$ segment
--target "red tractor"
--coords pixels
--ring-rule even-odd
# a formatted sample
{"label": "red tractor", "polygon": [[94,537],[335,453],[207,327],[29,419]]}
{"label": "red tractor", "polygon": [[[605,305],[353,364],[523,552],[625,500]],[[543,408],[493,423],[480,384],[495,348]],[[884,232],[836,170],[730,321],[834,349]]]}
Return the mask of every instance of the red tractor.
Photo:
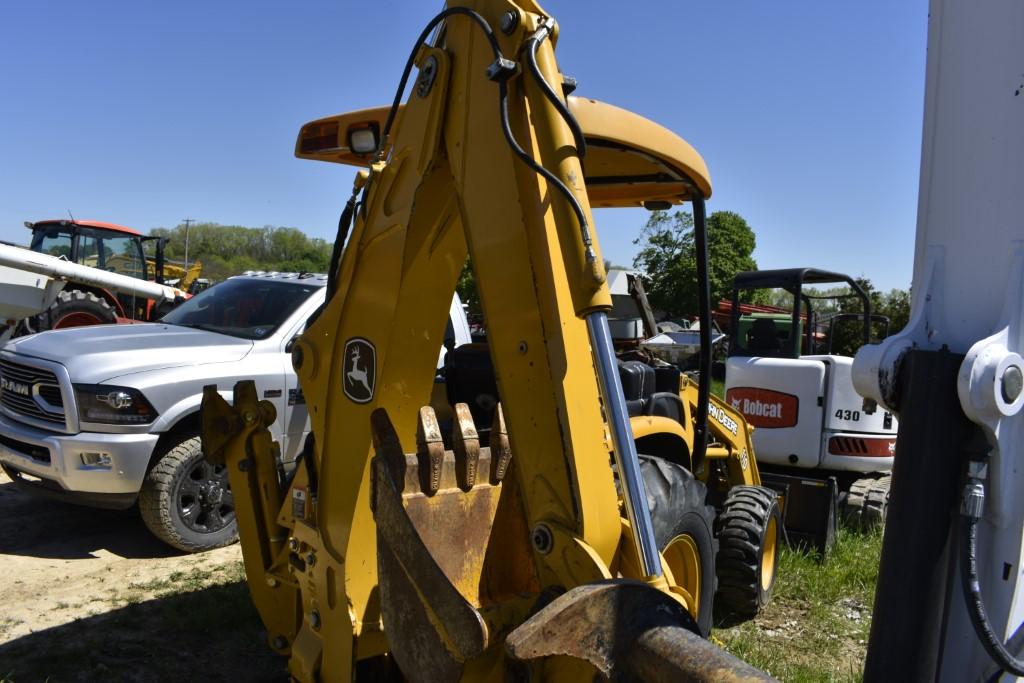
{"label": "red tractor", "polygon": [[[164,248],[168,238],[146,236],[130,228],[105,222],[68,220],[48,220],[24,224],[33,231],[29,250],[94,269],[160,285],[164,282]],[[135,286],[124,287],[124,278],[96,276],[81,278],[75,275],[65,276],[66,283],[53,302],[38,314],[22,319],[18,331],[23,334],[76,326],[135,321],[156,320],[174,305],[174,299],[188,297],[184,292],[161,293],[157,298]],[[153,242],[153,255],[147,258],[145,246],[149,242]]]}

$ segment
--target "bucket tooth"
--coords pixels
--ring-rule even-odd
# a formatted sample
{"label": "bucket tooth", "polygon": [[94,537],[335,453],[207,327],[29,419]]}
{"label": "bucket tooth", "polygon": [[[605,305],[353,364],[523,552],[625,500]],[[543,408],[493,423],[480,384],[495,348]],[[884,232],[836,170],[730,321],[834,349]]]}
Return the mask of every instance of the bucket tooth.
{"label": "bucket tooth", "polygon": [[452,435],[452,440],[455,459],[457,485],[464,491],[469,491],[476,484],[480,457],[480,446],[478,433],[468,405],[464,403],[459,403],[455,405]]}
{"label": "bucket tooth", "polygon": [[444,460],[445,450],[441,431],[433,408],[429,406],[423,406],[419,411],[419,416],[417,430],[417,454],[422,492],[429,496],[436,494],[440,487],[442,467]]}
{"label": "bucket tooth", "polygon": [[490,452],[491,456],[490,481],[492,485],[498,484],[505,476],[512,457],[510,445],[502,407],[500,401],[495,408],[490,435]]}

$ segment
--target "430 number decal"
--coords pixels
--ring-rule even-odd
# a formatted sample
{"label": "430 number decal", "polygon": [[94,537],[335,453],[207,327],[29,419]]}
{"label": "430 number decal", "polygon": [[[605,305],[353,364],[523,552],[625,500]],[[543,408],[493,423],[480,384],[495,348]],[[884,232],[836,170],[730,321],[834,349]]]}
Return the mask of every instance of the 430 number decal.
{"label": "430 number decal", "polygon": [[840,409],[835,412],[835,418],[840,420],[851,421],[860,421],[861,412],[857,410],[846,410]]}

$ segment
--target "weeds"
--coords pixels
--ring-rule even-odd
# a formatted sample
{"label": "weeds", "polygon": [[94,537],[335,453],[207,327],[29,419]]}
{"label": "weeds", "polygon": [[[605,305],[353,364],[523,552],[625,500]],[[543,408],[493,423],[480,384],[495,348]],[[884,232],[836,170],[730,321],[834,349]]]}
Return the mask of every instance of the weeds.
{"label": "weeds", "polygon": [[786,548],[782,550],[778,574],[771,603],[756,619],[732,627],[716,630],[714,635],[732,654],[784,681],[804,682],[819,681],[861,681],[864,656],[869,633],[881,545],[881,531],[865,535],[840,529],[832,554],[823,563],[811,554]]}

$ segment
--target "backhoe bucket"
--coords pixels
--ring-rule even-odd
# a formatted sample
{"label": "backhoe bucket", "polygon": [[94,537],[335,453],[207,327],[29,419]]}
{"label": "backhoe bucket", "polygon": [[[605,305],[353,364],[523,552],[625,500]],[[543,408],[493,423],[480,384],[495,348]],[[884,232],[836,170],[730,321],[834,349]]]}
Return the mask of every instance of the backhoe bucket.
{"label": "backhoe bucket", "polygon": [[[420,409],[416,454],[405,454],[386,411],[376,410],[371,417],[376,456],[373,461],[373,507],[377,530],[378,575],[383,620],[392,654],[404,674],[412,680],[450,681],[460,679],[466,662],[484,652],[491,638],[480,607],[509,591],[537,591],[528,550],[504,538],[492,544],[492,533],[497,517],[513,524],[523,516],[498,514],[503,479],[511,456],[500,406],[496,413],[488,447],[482,447],[467,406],[459,403],[456,407],[452,443],[455,450],[446,450],[434,412],[429,406]],[[506,592],[503,577],[512,583]],[[513,535],[526,538],[525,530]]]}
{"label": "backhoe bucket", "polygon": [[[629,580],[607,580],[580,586],[558,597],[558,591],[540,591],[526,539],[528,535],[513,478],[505,478],[511,458],[501,407],[497,408],[488,447],[481,447],[468,407],[458,403],[448,451],[433,410],[426,406],[419,411],[416,454],[405,454],[386,411],[378,409],[371,416],[374,445],[372,502],[377,529],[377,549],[381,612],[391,654],[408,680],[457,681],[470,672],[471,662],[489,650],[498,656],[501,638],[509,675],[543,674],[543,662],[549,658],[571,658],[584,663],[586,670],[613,681],[762,681],[771,679],[700,637],[692,617],[679,601],[646,583]],[[535,614],[511,630],[486,615],[499,612],[501,603],[526,598]]]}

